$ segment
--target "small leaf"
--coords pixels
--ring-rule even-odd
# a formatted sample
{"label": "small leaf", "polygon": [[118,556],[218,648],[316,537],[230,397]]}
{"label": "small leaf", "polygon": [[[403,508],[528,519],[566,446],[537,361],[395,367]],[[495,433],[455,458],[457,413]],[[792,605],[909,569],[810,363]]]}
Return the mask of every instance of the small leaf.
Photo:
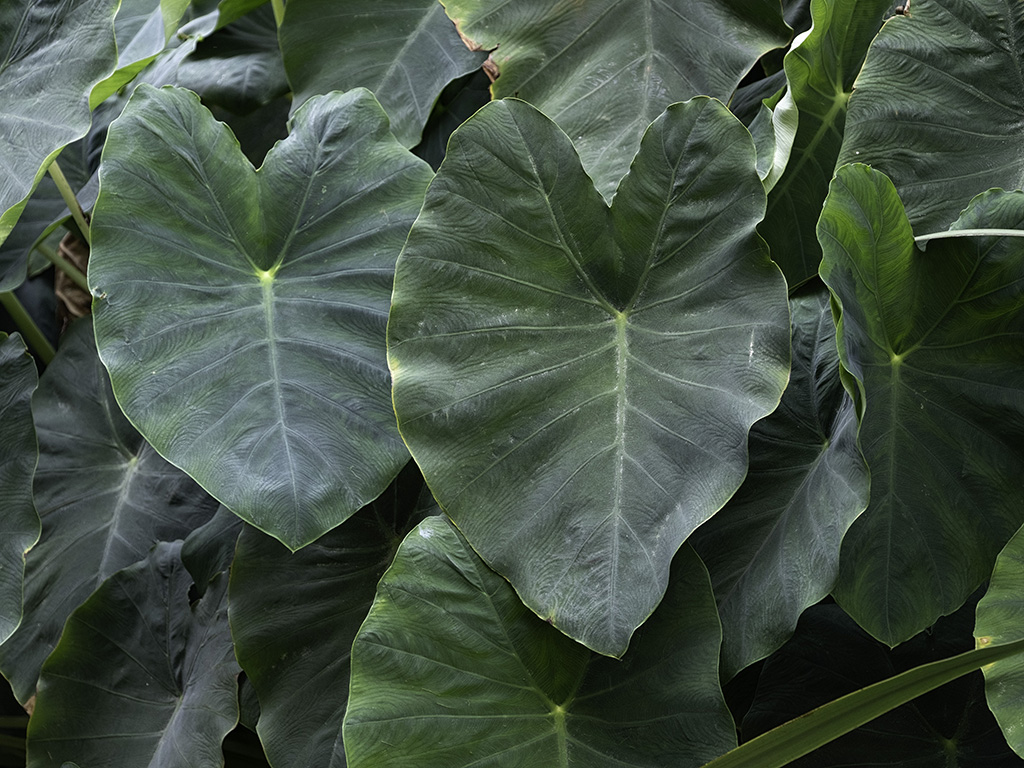
{"label": "small leaf", "polygon": [[717,660],[720,632],[706,571],[691,549],[685,547],[676,559],[668,594],[655,616],[639,631],[630,652],[620,661],[594,654],[553,629],[524,607],[506,581],[486,567],[445,517],[428,518],[408,535],[378,588],[377,597],[353,644],[351,694],[343,732],[349,768],[445,768],[474,765],[586,768],[695,767],[735,745],[735,732],[718,683]]}
{"label": "small leaf", "polygon": [[408,459],[391,406],[384,342],[394,263],[431,175],[429,167],[395,142],[379,104],[364,90],[316,98],[295,114],[290,137],[276,146],[257,173],[242,155],[233,136],[186,90],[140,86],[121,118],[111,126],[101,169],[102,191],[94,213],[90,284],[99,298],[94,307],[98,346],[123,410],[159,452],[187,472],[234,513],[296,549],[316,539],[381,493]]}

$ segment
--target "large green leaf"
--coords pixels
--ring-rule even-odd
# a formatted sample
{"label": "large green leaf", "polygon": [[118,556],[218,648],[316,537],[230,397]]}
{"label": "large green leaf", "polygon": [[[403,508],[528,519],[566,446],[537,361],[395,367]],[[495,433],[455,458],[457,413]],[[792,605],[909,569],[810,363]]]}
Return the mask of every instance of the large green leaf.
{"label": "large green leaf", "polygon": [[671,103],[706,94],[727,101],[745,73],[765,51],[784,45],[789,37],[778,0],[690,0],[684,4],[645,0],[599,0],[553,3],[548,0],[523,0],[501,3],[482,3],[477,0],[442,0],[448,15],[456,21],[462,35],[477,46],[492,50],[491,58],[501,73],[491,90],[495,97],[517,96],[537,106],[572,137],[585,168],[601,194],[609,200],[627,170],[648,125]]}
{"label": "large green leaf", "polygon": [[744,667],[774,652],[791,634],[802,611],[828,594],[836,578],[842,536],[868,503],[868,473],[857,444],[858,423],[854,403],[841,384],[835,334],[827,290],[791,300],[793,360],[790,383],[776,412],[754,425],[750,433],[750,469],[742,487],[726,506],[697,531],[691,541],[710,571],[723,625],[722,670],[727,679]]}
{"label": "large green leaf", "polygon": [[810,4],[813,26],[805,35],[797,39],[784,61],[787,83],[799,114],[799,124],[790,162],[781,178],[769,194],[767,213],[759,231],[768,242],[773,258],[782,268],[792,287],[816,275],[821,258],[821,250],[815,237],[815,228],[842,143],[848,101],[870,43],[881,25],[883,13],[892,6],[892,0],[859,0],[855,2],[835,2],[831,0],[814,0]]}
{"label": "large green leaf", "polygon": [[0,421],[3,425],[3,440],[0,444],[0,645],[12,634],[21,621],[25,562],[25,553],[39,537],[40,524],[32,500],[32,480],[38,456],[35,431],[30,408],[30,398],[37,385],[36,366],[19,335],[0,334]]}
{"label": "large green leaf", "polygon": [[[871,499],[867,511],[853,524],[843,543],[835,597],[862,626],[885,643],[899,643],[958,607],[988,574],[997,552],[1024,520],[1024,303],[1024,271],[1019,238],[961,237],[931,242],[926,252],[918,249],[896,190],[885,176],[862,164],[840,169],[830,191],[817,232],[825,255],[820,272],[842,310],[838,336],[841,362],[854,376],[866,409],[859,438],[871,473]],[[958,229],[993,227],[1020,229],[1024,223],[1024,193],[996,191],[979,196],[954,225]]]}
{"label": "large green leaf", "polygon": [[1024,154],[1020,153],[1021,115],[1024,110],[1024,3],[1001,0],[929,0],[912,4],[911,13],[887,21],[871,48],[851,101],[840,163],[859,162],[868,164],[892,178],[917,234],[946,229],[973,196],[991,188],[1018,189],[1024,186]]}
{"label": "large green leaf", "polygon": [[280,43],[286,71],[295,93],[295,103],[300,104],[315,94],[361,87],[371,88],[390,116],[394,133],[405,146],[411,147],[417,144],[435,101],[447,83],[480,67],[485,55],[468,50],[437,0],[350,0],[340,3],[335,0],[289,0],[284,22],[280,30]]}
{"label": "large green leaf", "polygon": [[69,619],[59,645],[43,667],[35,709],[28,730],[28,768],[57,768],[72,758],[85,768],[118,768],[134,766],[153,768],[222,768],[221,740],[238,722],[237,672],[227,618],[227,574],[218,577],[200,600],[190,606],[189,589],[193,581],[180,559],[181,542],[159,544],[148,558],[113,575]]}
{"label": "large green leaf", "polygon": [[567,136],[533,107],[513,99],[490,103],[456,131],[398,264],[389,330],[389,355],[399,427],[439,502],[486,561],[510,580],[529,607],[574,638],[603,653],[619,656],[664,593],[671,558],[686,537],[725,503],[745,476],[749,425],[775,408],[788,376],[789,334],[784,282],[754,231],[765,203],[749,134],[720,102],[702,98],[670,107],[651,127],[610,211],[583,170]]}
{"label": "large green leaf", "polygon": [[[997,646],[1024,640],[1024,529],[1020,529],[1008,542],[997,558],[986,594],[978,604],[975,634],[979,647]],[[1020,725],[1024,722],[1024,653],[982,667],[986,679],[985,690],[988,703],[1010,745],[1018,755],[1024,757],[1024,734]]]}
{"label": "large green leaf", "polygon": [[291,135],[272,150],[259,172],[254,172],[229,131],[202,108],[196,95],[179,89],[139,87],[122,116],[111,126],[101,168],[101,194],[95,207],[89,280],[97,298],[94,309],[98,345],[123,411],[161,454],[183,469],[239,516],[296,548],[315,540],[382,492],[408,459],[391,407],[383,341],[394,265],[432,172],[388,134],[386,116],[370,94],[362,90],[316,98],[295,114]]}
{"label": "large green leaf", "polygon": [[40,666],[57,643],[66,618],[112,573],[145,557],[155,542],[182,537],[211,517],[217,505],[182,472],[161,459],[117,410],[105,372],[96,355],[90,321],[83,320],[70,327],[55,358],[41,378],[31,404],[41,453],[34,481],[34,501],[43,526],[40,541],[26,557],[24,622],[0,649],[0,667],[23,704],[33,694]]}
{"label": "large green leaf", "polygon": [[92,88],[114,70],[117,56],[113,22],[118,0],[4,0],[0,7],[0,118],[0,244],[7,237],[21,213],[25,202],[51,161],[63,147],[85,135],[90,125],[89,97]]}
{"label": "large green leaf", "polygon": [[344,726],[345,749],[351,768],[437,768],[519,766],[602,768],[698,766],[735,745],[735,731],[719,687],[717,665],[720,632],[707,573],[692,550],[685,547],[678,555],[667,596],[655,616],[639,631],[629,652],[621,661],[594,654],[548,626],[524,607],[506,581],[485,566],[446,518],[436,517],[425,521],[407,537],[379,586],[377,597],[353,644],[351,694]]}
{"label": "large green leaf", "polygon": [[294,554],[271,538],[250,527],[241,536],[232,570],[230,592],[230,616],[237,657],[259,697],[261,713],[257,729],[269,759],[276,768],[345,768],[341,731],[348,698],[349,658],[352,641],[373,600],[377,583],[391,562],[402,536],[424,516],[416,501],[423,482],[412,464],[382,496],[343,524]]}

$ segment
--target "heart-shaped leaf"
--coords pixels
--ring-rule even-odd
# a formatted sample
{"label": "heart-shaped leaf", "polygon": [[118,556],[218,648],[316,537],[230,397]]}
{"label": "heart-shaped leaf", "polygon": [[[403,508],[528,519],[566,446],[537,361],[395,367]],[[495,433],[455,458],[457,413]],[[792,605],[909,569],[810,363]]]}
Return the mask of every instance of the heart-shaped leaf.
{"label": "heart-shaped leaf", "polygon": [[697,531],[691,541],[710,571],[723,625],[722,675],[727,679],[742,668],[772,653],[791,635],[803,610],[828,595],[836,578],[842,536],[868,503],[868,473],[857,444],[858,423],[854,403],[841,384],[833,320],[827,291],[822,290],[791,300],[793,359],[791,380],[778,409],[750,429],[750,469],[742,487],[726,506]]}
{"label": "heart-shaped leaf", "polygon": [[[817,231],[825,255],[820,272],[842,310],[838,339],[841,362],[856,378],[865,409],[859,439],[871,473],[871,503],[843,540],[835,598],[869,633],[889,644],[901,642],[957,608],[988,575],[997,552],[1024,521],[1021,484],[1024,473],[1024,319],[1024,269],[1018,237],[961,237],[932,241],[925,252],[915,246],[910,224],[892,182],[864,164],[842,167],[833,182]],[[1024,224],[1024,193],[994,191],[977,197],[956,223],[954,229],[987,227],[1021,229]]]}
{"label": "heart-shaped leaf", "polygon": [[398,425],[435,496],[483,558],[511,581],[528,606],[571,636],[600,652],[619,656],[664,593],[671,558],[686,537],[725,503],[742,481],[747,465],[746,435],[751,423],[775,408],[788,376],[789,330],[785,283],[753,230],[765,208],[750,135],[720,102],[703,98],[670,107],[651,127],[610,211],[586,175],[568,137],[536,109],[520,101],[489,103],[456,132],[398,264],[388,339]]}
{"label": "heart-shaped leaf", "polygon": [[929,0],[911,4],[910,13],[890,19],[874,40],[850,103],[840,163],[859,162],[868,164],[891,177],[917,234],[945,230],[973,196],[991,188],[1018,189],[1024,186],[1024,155],[1020,151],[1021,114],[1024,108],[1024,4],[1002,0]]}
{"label": "heart-shaped leaf", "polygon": [[238,721],[236,666],[227,617],[227,574],[217,577],[201,600],[190,606],[189,595],[192,579],[180,560],[181,543],[160,543],[147,559],[115,574],[70,616],[61,641],[42,670],[38,697],[28,731],[28,767],[56,768],[73,757],[83,766],[146,766],[150,768],[222,768],[221,740]]}
{"label": "heart-shaped leaf", "polygon": [[374,92],[390,116],[394,133],[405,146],[411,147],[417,144],[435,101],[447,83],[480,67],[485,56],[466,48],[438,0],[347,0],[342,3],[331,0],[289,0],[286,16],[280,30],[280,45],[286,71],[298,105],[315,94],[364,86]]}
{"label": "heart-shaped leaf", "polygon": [[85,135],[90,125],[89,99],[92,88],[114,70],[117,58],[113,26],[118,0],[5,0],[0,5],[0,38],[3,42],[4,55],[0,62],[0,137],[0,233],[0,244],[7,237],[21,213],[27,199],[51,161],[63,147]]}
{"label": "heart-shaped leaf", "polygon": [[401,147],[388,131],[387,118],[370,93],[360,90],[313,99],[294,116],[291,135],[271,151],[258,173],[243,156],[233,136],[186,90],[140,86],[122,116],[110,128],[101,169],[101,193],[95,208],[89,279],[94,291],[97,343],[123,410],[159,452],[183,469],[239,516],[296,548],[311,542],[379,495],[408,460],[391,408],[384,338],[394,263],[432,174],[428,166]]}
{"label": "heart-shaped leaf", "polygon": [[[1020,529],[1010,540],[997,557],[988,588],[978,605],[975,633],[979,647],[995,646],[1024,640],[1024,529]],[[983,666],[986,699],[1009,744],[1018,755],[1024,758],[1024,732],[1020,729],[1024,718],[1024,653]]]}
{"label": "heart-shaped leaf", "polygon": [[404,534],[422,519],[424,510],[417,503],[423,482],[413,463],[384,494],[343,524],[294,554],[275,540],[250,527],[241,535],[231,573],[230,616],[237,657],[259,697],[261,712],[257,729],[269,761],[277,768],[345,768],[345,758],[341,735],[349,688],[349,657],[352,641],[373,600],[377,585]]}
{"label": "heart-shaped leaf", "polygon": [[36,437],[30,407],[30,398],[37,385],[36,366],[19,335],[0,334],[0,422],[4,425],[3,440],[0,444],[0,646],[12,634],[21,621],[25,562],[25,553],[39,537],[40,524],[32,500],[32,480],[38,456]]}
{"label": "heart-shaped leaf", "polygon": [[584,167],[605,199],[610,199],[627,170],[648,125],[672,103],[704,94],[727,101],[743,76],[763,53],[786,43],[790,35],[777,0],[688,0],[684,7],[655,0],[596,0],[588,2],[552,3],[548,0],[519,0],[495,5],[472,0],[442,0],[447,12],[470,43],[492,51],[491,57],[500,75],[491,89],[495,98],[517,96],[535,105],[572,137]]}
{"label": "heart-shaped leaf", "polygon": [[735,731],[719,687],[717,660],[721,635],[707,573],[691,548],[683,547],[675,561],[668,595],[621,661],[587,651],[528,611],[505,580],[487,568],[446,518],[428,518],[408,535],[378,588],[376,599],[353,644],[351,694],[343,732],[349,768],[450,768],[454,766],[561,766],[565,768],[638,768],[650,766],[696,767],[735,746]]}
{"label": "heart-shaped leaf", "polygon": [[24,703],[33,694],[41,665],[57,643],[67,617],[111,574],[144,558],[157,541],[179,539],[210,519],[217,504],[181,471],[165,462],[135,431],[117,408],[104,370],[96,354],[91,323],[86,318],[69,327],[55,358],[42,376],[31,403],[40,452],[34,483],[34,502],[43,525],[39,542],[26,556],[24,621],[0,650],[0,668],[11,683],[17,697]]}

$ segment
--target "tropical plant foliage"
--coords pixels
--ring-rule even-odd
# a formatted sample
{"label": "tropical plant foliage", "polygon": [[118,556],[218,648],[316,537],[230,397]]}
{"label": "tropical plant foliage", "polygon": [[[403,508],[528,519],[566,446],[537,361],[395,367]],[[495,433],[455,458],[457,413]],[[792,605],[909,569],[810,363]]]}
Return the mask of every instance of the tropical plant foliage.
{"label": "tropical plant foliage", "polygon": [[802,765],[959,766],[1024,764],[1024,203],[1020,114],[1024,113],[1024,4],[990,0],[644,0],[373,0],[7,0],[0,5],[0,293],[6,332],[0,341],[0,669],[13,694],[0,711],[0,766],[343,768],[530,766],[663,768]]}

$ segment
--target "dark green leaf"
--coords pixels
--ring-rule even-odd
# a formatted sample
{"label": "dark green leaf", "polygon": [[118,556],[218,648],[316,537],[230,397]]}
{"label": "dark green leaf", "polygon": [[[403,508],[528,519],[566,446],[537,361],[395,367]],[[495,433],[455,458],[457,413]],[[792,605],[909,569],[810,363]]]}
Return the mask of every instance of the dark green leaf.
{"label": "dark green leaf", "polygon": [[815,238],[815,228],[840,149],[849,98],[869,45],[881,24],[883,12],[891,6],[892,0],[859,0],[855,2],[833,2],[829,0],[813,0],[810,5],[814,27],[796,40],[784,63],[789,89],[799,114],[799,125],[792,151],[792,159],[781,178],[769,194],[767,213],[759,231],[768,242],[773,259],[781,266],[792,287],[816,275],[821,258],[821,250]]}
{"label": "dark green leaf", "polygon": [[150,442],[239,516],[296,548],[311,542],[380,494],[408,459],[391,407],[384,353],[384,336],[394,263],[432,173],[393,139],[379,104],[364,90],[316,98],[295,115],[291,136],[273,149],[257,174],[242,155],[233,136],[185,90],[141,86],[109,134],[100,176],[103,189],[95,209],[89,281],[99,299],[94,308],[98,344],[123,409]]}
{"label": "dark green leaf", "polygon": [[118,0],[5,0],[0,5],[0,105],[0,137],[0,244],[7,237],[21,213],[25,202],[39,181],[50,161],[62,148],[85,135],[90,125],[89,98],[92,88],[114,70],[117,55],[112,24]]}
{"label": "dark green leaf", "polygon": [[945,230],[973,196],[990,188],[1019,189],[1024,185],[1024,154],[1020,153],[1021,115],[1024,105],[1024,3],[1001,0],[930,0],[912,3],[910,14],[893,17],[885,25],[872,45],[852,99],[840,162],[863,162],[888,175],[894,183],[917,234]]}
{"label": "dark green leaf", "polygon": [[446,518],[429,518],[408,536],[379,586],[376,599],[353,644],[351,695],[343,732],[350,768],[449,768],[475,766],[561,766],[565,768],[698,767],[735,744],[733,725],[718,686],[717,662],[720,632],[706,570],[691,549],[685,547],[676,559],[668,594],[654,617],[639,631],[629,652],[621,661],[594,654],[551,628],[525,608],[507,582],[486,567]]}
{"label": "dark green leaf", "polygon": [[[1024,271],[1019,238],[963,237],[930,242],[927,251],[917,250],[901,201],[888,178],[862,164],[842,167],[831,187],[817,232],[825,255],[820,272],[842,310],[838,337],[841,362],[855,378],[866,408],[859,438],[871,473],[871,505],[850,529],[843,543],[835,597],[863,628],[888,644],[899,643],[958,607],[988,575],[997,552],[1024,520],[1024,347]],[[1021,228],[1024,223],[1024,194],[995,191],[978,197],[956,223],[955,228],[992,227]]]}
{"label": "dark green leaf", "polygon": [[182,472],[161,459],[122,416],[111,394],[107,377],[96,355],[90,321],[82,320],[70,327],[55,358],[41,378],[31,404],[41,453],[34,481],[34,501],[43,526],[40,541],[26,556],[25,613],[23,624],[0,649],[0,667],[21,702],[33,695],[40,666],[57,643],[66,618],[112,573],[143,558],[157,541],[180,538],[212,517],[216,504]]}
{"label": "dark green leaf", "polygon": [[348,0],[340,3],[335,0],[289,0],[280,36],[284,65],[293,88],[297,106],[316,94],[365,86],[374,92],[389,115],[395,136],[408,148],[416,145],[436,99],[447,83],[480,67],[485,56],[468,50],[437,0]]}
{"label": "dark green leaf", "polygon": [[604,0],[552,3],[548,0],[524,0],[494,4],[468,0],[442,0],[448,15],[456,21],[462,35],[484,49],[493,50],[491,57],[501,74],[491,89],[496,99],[512,95],[527,100],[553,119],[573,140],[583,164],[601,194],[609,200],[626,173],[648,125],[672,103],[705,94],[727,101],[746,71],[764,52],[785,44],[789,37],[778,0],[690,0],[683,6],[651,0]]}
{"label": "dark green leaf", "polygon": [[190,606],[188,594],[192,579],[180,560],[180,543],[160,543],[148,558],[115,574],[69,618],[63,637],[43,668],[37,701],[28,732],[29,768],[55,768],[72,757],[88,768],[124,768],[132,765],[153,768],[222,768],[221,741],[238,720],[236,666],[227,619],[227,575],[218,576],[202,599]]}
{"label": "dark green leaf", "polygon": [[37,385],[36,365],[20,336],[0,334],[0,421],[3,425],[3,439],[0,443],[0,645],[12,634],[21,621],[25,562],[25,554],[39,536],[40,524],[32,500],[32,480],[38,456],[38,451],[30,407],[30,398]]}
{"label": "dark green leaf", "polygon": [[397,267],[389,335],[389,357],[400,429],[438,501],[489,564],[509,579],[530,608],[591,648],[618,657],[664,593],[671,558],[685,538],[729,499],[746,474],[746,435],[751,423],[775,408],[788,376],[789,335],[784,283],[753,230],[765,203],[748,132],[718,101],[701,98],[671,107],[651,128],[610,212],[582,169],[569,139],[550,121],[524,102],[507,100],[487,105],[456,132]]}
{"label": "dark green leaf", "polygon": [[840,382],[835,330],[826,290],[792,300],[793,334],[793,364],[790,382],[777,411],[754,425],[750,433],[750,469],[742,487],[726,506],[696,532],[693,543],[710,571],[723,625],[723,676],[727,679],[744,667],[774,652],[791,634],[802,611],[828,594],[837,574],[841,538],[868,502],[868,473],[856,442],[858,423],[853,402]]}
{"label": "dark green leaf", "polygon": [[353,639],[372,602],[378,580],[390,564],[401,537],[423,517],[415,509],[422,480],[412,464],[381,497],[346,522],[295,554],[251,527],[242,535],[232,570],[230,593],[232,630],[240,662],[259,697],[261,713],[257,729],[274,768],[345,768],[341,731],[348,696],[349,654]]}

